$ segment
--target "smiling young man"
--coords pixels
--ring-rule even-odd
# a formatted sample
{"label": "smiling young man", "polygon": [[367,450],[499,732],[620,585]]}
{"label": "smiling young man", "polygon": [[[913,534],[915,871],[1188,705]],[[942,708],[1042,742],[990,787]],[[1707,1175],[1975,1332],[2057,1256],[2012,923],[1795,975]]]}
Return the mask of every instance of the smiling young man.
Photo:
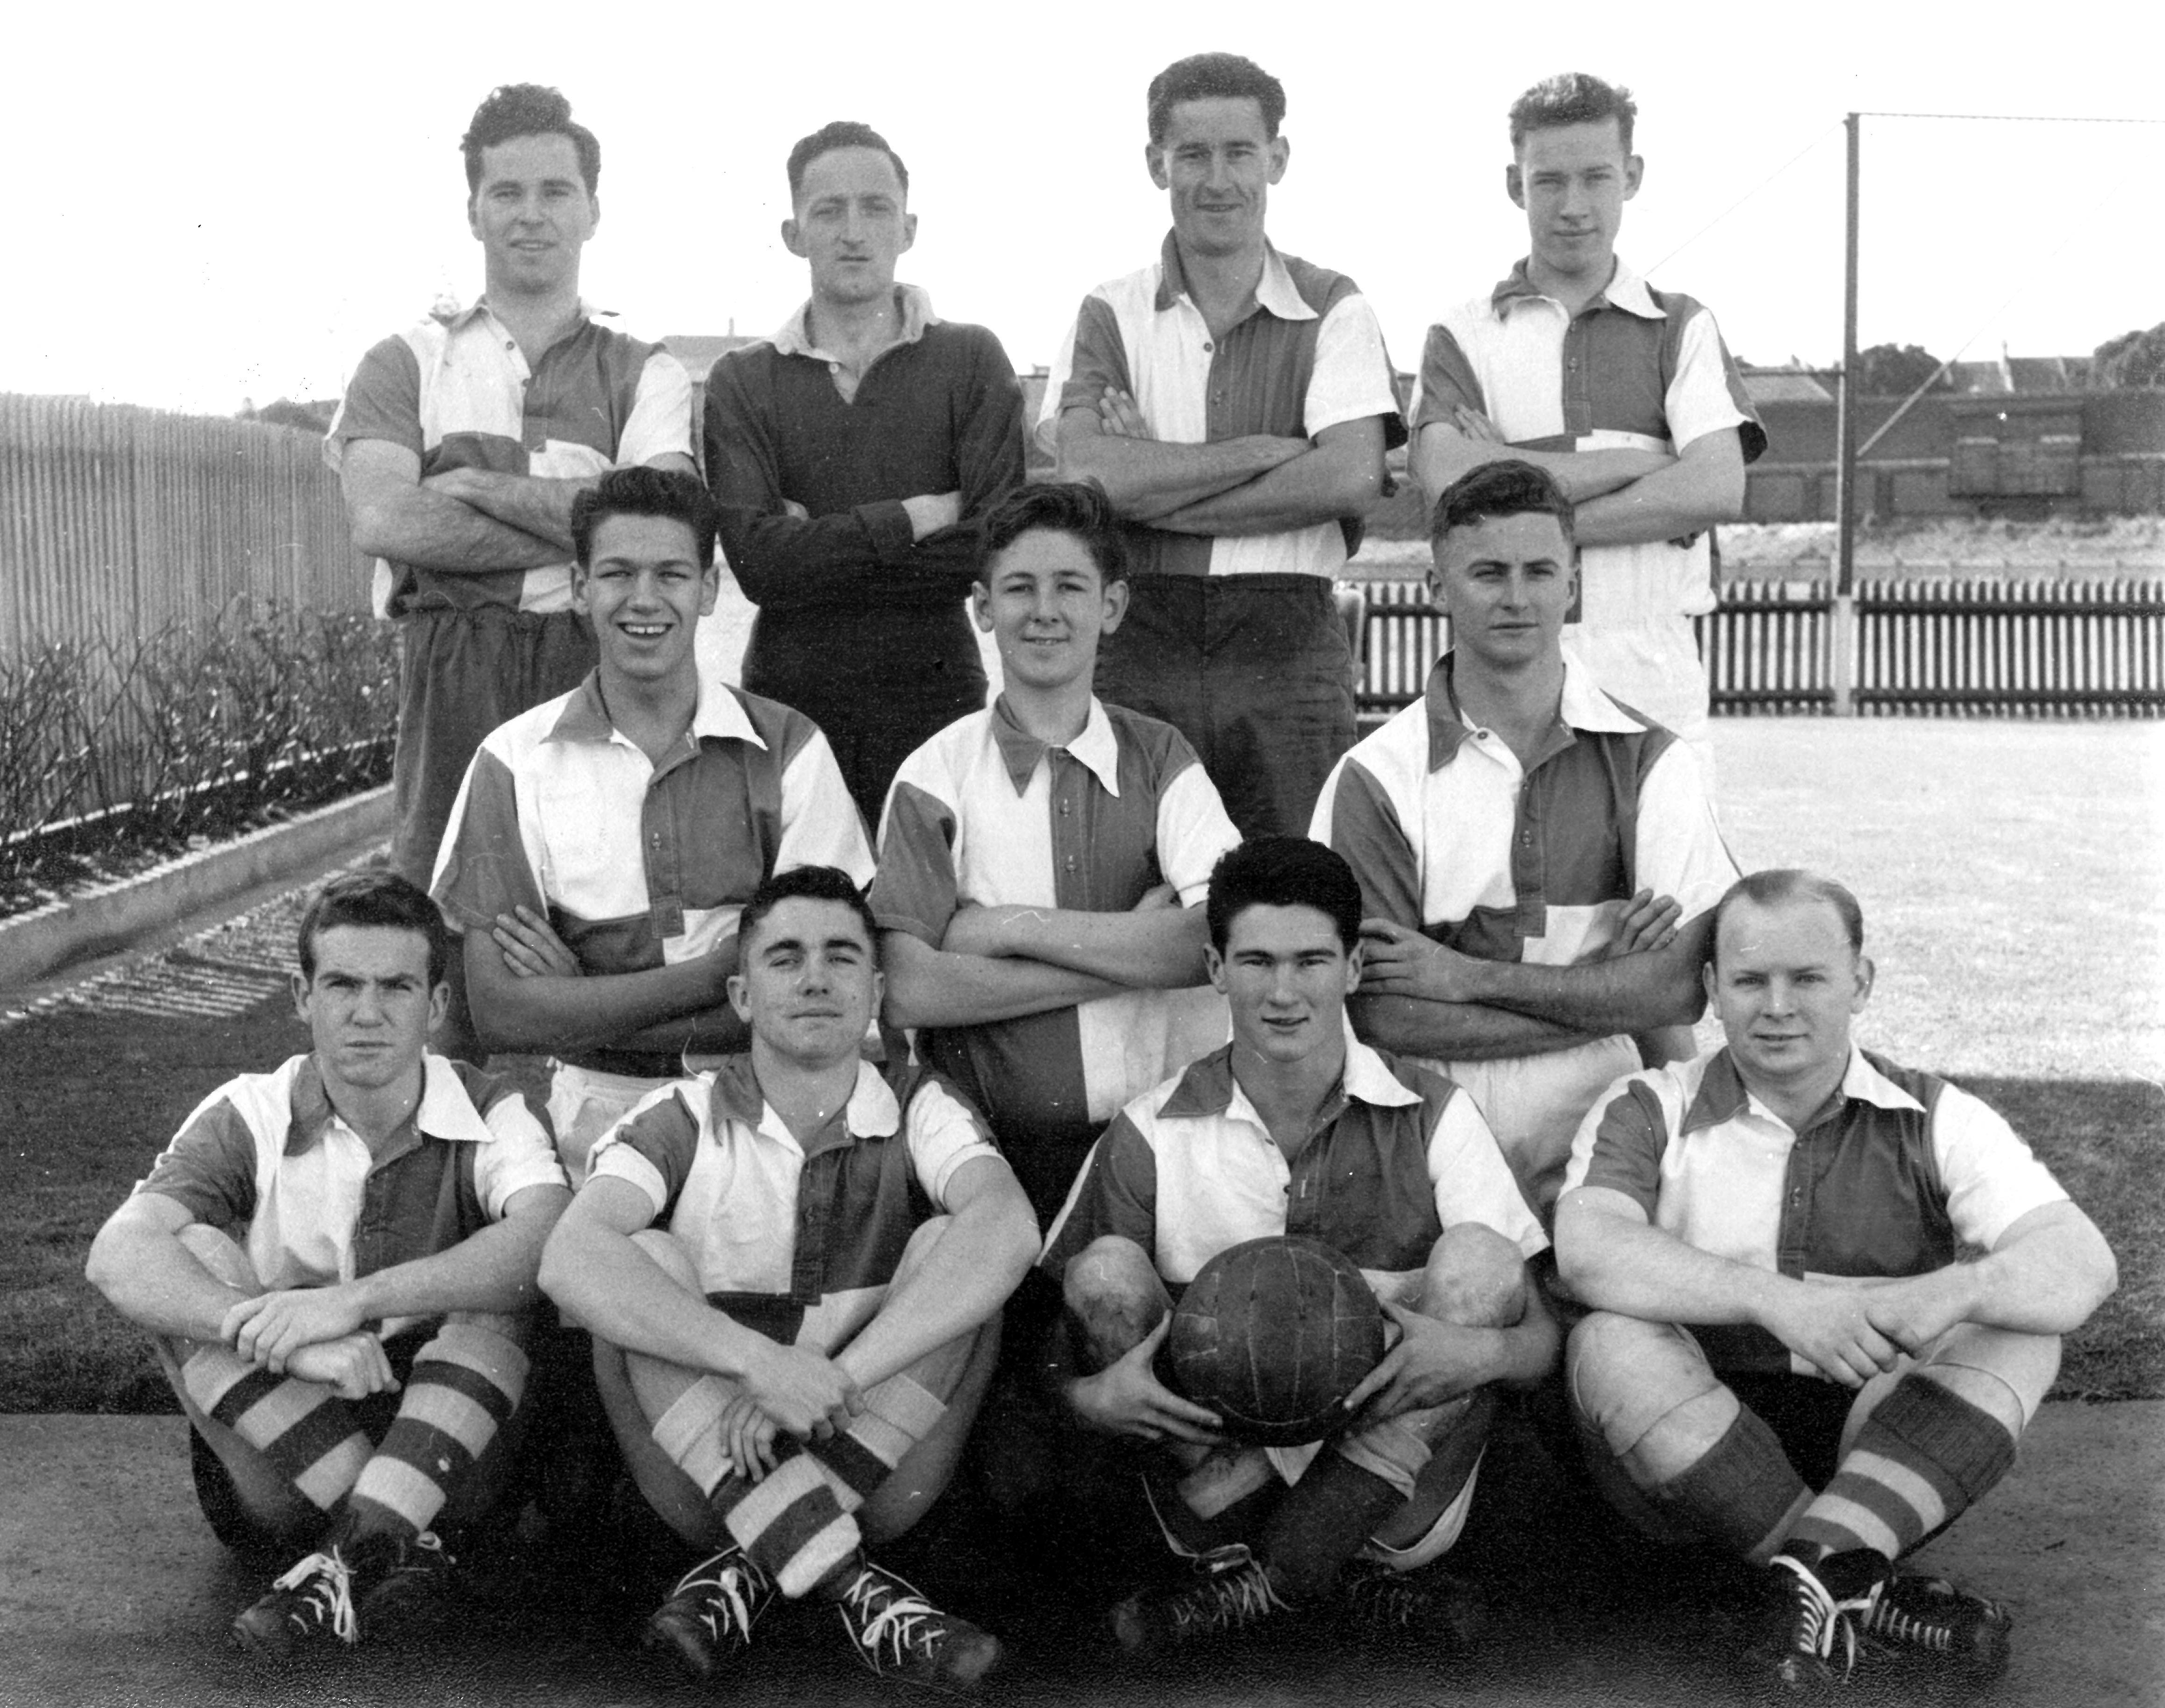
{"label": "smiling young man", "polygon": [[717,595],[713,504],[693,476],[635,468],[610,471],[574,505],[575,600],[595,626],[599,662],[581,686],[502,725],[481,745],[456,801],[435,873],[434,891],[462,937],[475,1026],[490,1047],[549,1052],[556,1057],[550,1102],[558,1145],[577,1184],[594,1139],[649,1091],[682,1073],[684,1054],[741,1048],[744,1029],[726,995],[737,961],[736,917],[745,900],[771,873],[801,864],[835,865],[869,882],[872,851],[824,735],[805,716],[785,707],[699,677],[693,631]]}
{"label": "smiling young man", "polygon": [[1149,86],[1146,170],[1171,202],[1172,224],[1156,263],[1090,292],[1051,370],[1038,429],[1056,450],[1061,478],[1099,483],[1126,523],[1133,584],[1125,621],[1102,652],[1096,681],[1100,697],[1172,723],[1194,748],[1243,833],[1301,832],[1324,776],[1355,735],[1351,652],[1336,612],[1332,579],[1359,539],[1359,521],[1383,488],[1385,450],[1405,437],[1378,323],[1351,279],[1278,253],[1265,235],[1267,199],[1288,165],[1283,87],[1250,60],[1230,54],[1203,54],[1171,65]]}
{"label": "smiling young man", "polygon": [[1545,468],[1572,502],[1583,581],[1566,649],[1619,699],[1691,742],[1712,778],[1707,683],[1690,620],[1715,606],[1709,529],[1742,516],[1746,465],[1762,454],[1767,440],[1709,312],[1686,295],[1654,290],[1615,253],[1624,206],[1640,189],[1644,162],[1632,150],[1636,108],[1628,92],[1578,72],[1551,78],[1528,91],[1511,107],[1507,192],[1528,218],[1530,252],[1492,292],[1453,308],[1428,333],[1410,466],[1431,502],[1452,481],[1482,462],[1514,457]]}
{"label": "smiling young man", "polygon": [[972,603],[977,623],[996,638],[1006,684],[995,704],[954,723],[902,764],[883,815],[872,906],[882,923],[891,1021],[919,1029],[918,1048],[985,1112],[1041,1218],[1057,1211],[1092,1141],[1129,1099],[1225,1038],[1225,1005],[1205,984],[1203,900],[1212,866],[1239,838],[1193,751],[1174,728],[1093,696],[1092,672],[1104,639],[1120,626],[1129,595],[1118,518],[1094,487],[1055,484],[1022,488],[991,512]]}
{"label": "smiling young man", "polygon": [[1632,1076],[1588,1117],[1577,1138],[1555,1227],[1560,1274],[1593,1313],[1572,1329],[1567,1363],[1570,1390],[1594,1474],[1620,1510],[1654,1535],[1765,1565],[1778,1614],[1768,1658],[1780,1684],[1796,1690],[1844,1680],[1862,1650],[1872,1669],[1905,1660],[1975,1680],[2006,1664],[2010,1619],[1998,1606],[1893,1564],[1975,1502],[2002,1477],[2058,1369],[2061,1337],[2078,1328],[2117,1284],[2114,1259],[2097,1230],[2000,1117],[1958,1087],[1859,1049],[1852,1033],[1873,982],[1857,899],[1841,885],[1794,870],[1746,876],[1720,902],[1704,979],[1726,1041],[1705,1057]]}
{"label": "smiling young man", "polygon": [[770,340],[723,355],[708,375],[703,428],[707,474],[719,507],[725,555],[746,596],[760,607],[743,665],[745,687],[801,709],[827,731],[854,796],[868,820],[875,818],[898,764],[929,735],[984,702],[987,682],[963,607],[976,559],[975,523],[1024,476],[1020,391],[1003,349],[985,328],[939,319],[924,290],[895,282],[897,260],[914,243],[918,217],[908,211],[909,173],[882,135],[860,123],[835,122],[798,142],[787,163],[793,213],[781,229],[786,247],[809,264],[810,298]]}
{"label": "smiling young man", "polygon": [[[1278,1612],[1337,1610],[1375,1636],[1407,1637],[1435,1648],[1463,1645],[1479,1619],[1478,1599],[1440,1574],[1410,1575],[1451,1548],[1466,1519],[1492,1408],[1484,1391],[1494,1382],[1532,1383],[1554,1364],[1557,1332],[1524,1263],[1547,1243],[1472,1101],[1444,1079],[1397,1063],[1352,1038],[1345,1003],[1362,979],[1361,891],[1343,859],[1306,839],[1268,837],[1248,841],[1220,860],[1209,887],[1209,974],[1230,1006],[1233,1040],[1130,1103],[1104,1133],[1049,1238],[1040,1266],[1063,1288],[1073,1352],[1056,1351],[1056,1384],[1068,1411],[1084,1428],[1136,1443],[1165,1539],[1194,1569],[1177,1587],[1131,1595],[1112,1611],[1114,1637],[1132,1653],[1238,1630]],[[1248,1239],[1285,1233],[1320,1239],[1359,1264],[1397,1325],[1397,1344],[1346,1401],[1346,1427],[1321,1445],[1267,1448],[1227,1437],[1214,1414],[1164,1387],[1154,1364],[1178,1295],[1217,1253]]]}
{"label": "smiling young man", "polygon": [[469,307],[431,318],[371,348],[357,368],[325,443],[326,459],[340,474],[355,545],[376,560],[376,611],[402,627],[402,693],[394,770],[394,868],[418,885],[428,885],[455,795],[480,739],[508,718],[575,686],[594,664],[594,639],[572,601],[571,510],[577,496],[608,467],[637,464],[692,471],[688,381],[674,357],[599,323],[579,294],[580,256],[598,220],[599,145],[556,90],[524,83],[497,88],[479,107],[463,139],[470,229],[483,250],[485,292]]}
{"label": "smiling young man", "polygon": [[198,1488],[222,1538],[303,1554],[231,1627],[235,1645],[266,1659],[335,1637],[350,1644],[426,1608],[452,1561],[440,1538],[483,1516],[502,1493],[529,1368],[525,1346],[542,1243],[569,1196],[546,1133],[511,1087],[425,1051],[428,1033],[445,1007],[448,934],[425,894],[389,873],[335,876],[311,901],[300,926],[294,1000],[313,1048],[269,1073],[232,1080],[202,1103],[92,1244],[87,1277],[120,1311],[155,1334],[159,1360],[195,1431]]}
{"label": "smiling young man", "polygon": [[[1610,699],[1594,675],[1564,654],[1559,639],[1578,585],[1572,506],[1546,472],[1523,462],[1482,464],[1446,489],[1435,507],[1430,592],[1451,614],[1453,646],[1435,665],[1421,698],[1356,747],[1335,771],[1317,807],[1312,833],[1348,859],[1366,896],[1364,979],[1351,1012],[1363,1038],[1444,1071],[1473,1095],[1529,1192],[1545,1210],[1553,1198],[1580,1118],[1611,1080],[1641,1064],[1634,1037],[1691,1025],[1704,1007],[1699,975],[1713,905],[1735,875],[1692,756],[1672,734]],[[1657,1041],[1667,1053],[1689,1053],[1672,1038]]]}
{"label": "smiling young man", "polygon": [[858,1658],[881,1674],[955,1690],[975,1688],[1000,1658],[998,1640],[940,1610],[864,1555],[864,1540],[892,1538],[919,1518],[946,1484],[990,1371],[998,1312],[1035,1253],[1036,1227],[1020,1190],[974,1113],[933,1075],[899,1064],[885,1075],[860,1059],[857,1048],[881,997],[873,920],[851,875],[809,866],[777,875],[746,903],[730,1000],[749,1030],[750,1051],[656,1095],[608,1135],[542,1268],[542,1285],[598,1337],[597,1371],[628,1465],[647,1501],[689,1543],[719,1551],[686,1574],[647,1626],[646,1640],[703,1677],[743,1656],[775,1595],[832,1604]]}

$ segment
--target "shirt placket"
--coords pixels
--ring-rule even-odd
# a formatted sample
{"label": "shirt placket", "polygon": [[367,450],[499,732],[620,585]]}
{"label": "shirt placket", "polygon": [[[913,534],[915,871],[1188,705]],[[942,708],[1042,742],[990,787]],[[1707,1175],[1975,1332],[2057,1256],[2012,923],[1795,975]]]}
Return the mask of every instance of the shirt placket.
{"label": "shirt placket", "polygon": [[1809,1270],[1814,1206],[1813,1180],[1817,1169],[1816,1158],[1820,1143],[1810,1130],[1795,1136],[1786,1162],[1777,1253],[1777,1269],[1781,1274],[1799,1279]]}
{"label": "shirt placket", "polygon": [[650,779],[641,804],[641,842],[651,926],[663,942],[682,936],[685,930],[682,846],[674,806],[675,791],[666,786],[666,780],[684,759],[674,757]]}
{"label": "shirt placket", "polygon": [[1055,906],[1062,909],[1092,911],[1097,906],[1090,894],[1087,810],[1082,790],[1090,775],[1087,768],[1063,749],[1048,749],[1047,809],[1055,880]]}
{"label": "shirt placket", "polygon": [[1589,434],[1593,428],[1589,354],[1591,319],[1598,309],[1591,307],[1567,322],[1563,340],[1561,377],[1563,422],[1566,433],[1576,437]]}

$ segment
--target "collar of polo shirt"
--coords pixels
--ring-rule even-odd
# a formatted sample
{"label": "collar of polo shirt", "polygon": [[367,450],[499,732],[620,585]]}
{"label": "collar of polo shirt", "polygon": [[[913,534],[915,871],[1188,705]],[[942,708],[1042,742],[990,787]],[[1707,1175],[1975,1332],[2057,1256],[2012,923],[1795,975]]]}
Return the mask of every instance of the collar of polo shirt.
{"label": "collar of polo shirt", "polygon": [[[1040,759],[1052,749],[1019,726],[1003,694],[995,702],[989,728],[1018,796],[1025,793]],[[1084,730],[1062,749],[1093,775],[1109,795],[1118,799],[1118,743],[1110,722],[1101,704],[1093,695]]]}
{"label": "collar of polo shirt", "polygon": [[[1722,1125],[1742,1115],[1753,1101],[1725,1045],[1709,1063],[1682,1126],[1685,1133]],[[1862,1100],[1884,1109],[1924,1112],[1923,1104],[1873,1067],[1853,1041],[1839,1091],[1841,1098]]]}
{"label": "collar of polo shirt", "polygon": [[[830,1120],[805,1154],[809,1156],[854,1143],[858,1138],[889,1138],[900,1131],[903,1111],[892,1089],[875,1066],[861,1060],[858,1063],[856,1083],[839,1120]],[[722,1116],[761,1132],[793,1138],[778,1117],[770,1125],[767,1103],[759,1086],[749,1053],[731,1056],[714,1070],[712,1099]]]}
{"label": "collar of polo shirt", "polygon": [[[427,1054],[424,1058],[424,1090],[419,1106],[377,1160],[377,1165],[415,1147],[420,1135],[441,1140],[487,1143],[495,1136],[472,1103],[451,1064],[445,1058]],[[311,1055],[295,1074],[290,1093],[290,1117],[284,1148],[287,1156],[299,1155],[319,1143],[331,1121],[340,1120],[326,1092],[318,1064]]]}
{"label": "collar of polo shirt", "polygon": [[[898,282],[893,290],[900,329],[895,344],[907,344],[920,340],[928,328],[942,323],[933,308],[929,292],[921,286]],[[840,360],[819,347],[813,340],[810,328],[811,299],[808,298],[770,338],[777,353],[786,355],[801,355],[834,365]]]}
{"label": "collar of polo shirt", "polygon": [[[1582,314],[1605,307],[1617,308],[1646,319],[1667,319],[1667,312],[1655,299],[1646,281],[1618,255],[1609,284],[1588,302]],[[1546,302],[1561,307],[1557,299],[1540,291],[1530,280],[1525,259],[1516,261],[1509,276],[1493,287],[1491,306],[1499,319],[1506,318],[1514,307],[1528,302]]]}

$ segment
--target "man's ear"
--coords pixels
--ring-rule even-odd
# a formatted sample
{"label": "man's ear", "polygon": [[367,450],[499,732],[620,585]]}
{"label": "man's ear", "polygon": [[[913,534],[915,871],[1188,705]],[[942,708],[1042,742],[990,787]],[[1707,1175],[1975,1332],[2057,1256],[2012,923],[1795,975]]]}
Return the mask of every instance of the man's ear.
{"label": "man's ear", "polygon": [[1514,161],[1506,167],[1505,175],[1507,196],[1514,205],[1524,210],[1525,204],[1523,175],[1518,164]]}
{"label": "man's ear", "polygon": [[905,213],[903,218],[901,241],[898,252],[907,251],[913,248],[918,229],[918,217],[915,213]]}
{"label": "man's ear", "polygon": [[799,258],[805,258],[806,253],[799,225],[794,216],[783,219],[780,226],[780,234],[785,247],[790,254]]}
{"label": "man's ear", "polygon": [[580,615],[591,618],[588,597],[591,576],[591,570],[574,560],[571,571],[571,596],[573,609]]}
{"label": "man's ear", "polygon": [[1717,994],[1718,980],[1715,966],[1710,955],[1709,959],[1701,967],[1702,985],[1706,995],[1707,1001],[1711,1003],[1715,1001]]}
{"label": "man's ear", "polygon": [[700,578],[701,586],[701,598],[698,609],[701,616],[712,615],[718,600],[719,572],[718,565],[710,564],[702,570]]}
{"label": "man's ear", "polygon": [[450,996],[450,984],[447,980],[438,983],[431,988],[426,1033],[431,1037],[440,1029],[447,1016]]}
{"label": "man's ear", "polygon": [[308,1006],[310,990],[308,982],[299,971],[295,970],[289,975],[291,991],[297,1017],[304,1024],[311,1023]]}
{"label": "man's ear", "polygon": [[1105,584],[1103,593],[1104,603],[1104,616],[1100,629],[1101,635],[1116,631],[1125,616],[1130,597],[1130,583],[1124,576]]}
{"label": "man's ear", "polygon": [[1226,994],[1225,964],[1224,956],[1214,944],[1206,942],[1204,950],[1207,975],[1213,987],[1221,995]]}
{"label": "man's ear", "polygon": [[1857,959],[1855,991],[1849,1007],[1852,1014],[1861,1013],[1868,1002],[1876,970],[1873,963],[1869,958],[1860,954]]}
{"label": "man's ear", "polygon": [[982,579],[972,582],[968,597],[968,601],[973,620],[981,633],[993,633],[993,624],[989,605],[990,590]]}
{"label": "man's ear", "polygon": [[1357,940],[1348,954],[1345,994],[1349,997],[1357,991],[1362,972],[1364,943]]}
{"label": "man's ear", "polygon": [[1638,193],[1643,177],[1643,158],[1634,154],[1626,156],[1625,164],[1623,199],[1630,200]]}
{"label": "man's ear", "polygon": [[1154,185],[1160,190],[1168,190],[1170,187],[1165,150],[1160,145],[1154,142],[1146,144],[1145,150],[1146,170]]}
{"label": "man's ear", "polygon": [[1288,165],[1290,148],[1289,139],[1282,134],[1271,140],[1268,145],[1269,169],[1267,181],[1274,186],[1282,180]]}
{"label": "man's ear", "polygon": [[748,1024],[750,1017],[746,982],[740,974],[731,974],[725,981],[725,991],[731,1006],[740,1021]]}

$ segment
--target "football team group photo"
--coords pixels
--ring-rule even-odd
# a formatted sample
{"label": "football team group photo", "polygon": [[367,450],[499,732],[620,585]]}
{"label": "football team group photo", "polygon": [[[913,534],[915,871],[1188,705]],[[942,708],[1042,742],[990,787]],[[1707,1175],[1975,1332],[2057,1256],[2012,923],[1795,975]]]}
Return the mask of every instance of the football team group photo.
{"label": "football team group photo", "polygon": [[[512,81],[486,94],[429,195],[462,204],[481,263],[464,297],[358,351],[323,449],[399,654],[390,849],[313,886],[289,949],[303,1049],[227,1080],[172,1132],[83,1253],[89,1284],[145,1338],[187,1426],[201,1518],[251,1576],[213,1642],[243,1675],[353,1674],[512,1598],[635,1674],[756,1702],[814,1651],[849,1654],[885,1682],[996,1700],[1016,1684],[1204,1677],[1272,1651],[1390,1657],[1451,1696],[1552,1592],[1511,1536],[1568,1535],[1573,1578],[1660,1595],[1702,1676],[1743,1700],[1960,1700],[1994,1688],[2025,1637],[2004,1589],[1912,1560],[2004,1482],[2077,1334],[2120,1285],[2097,1222],[1991,1101],[1865,1041],[1890,896],[1802,852],[1748,867],[1734,854],[1701,633],[1767,431],[1712,307],[1633,268],[1627,224],[1646,172],[1629,89],[1575,69],[1488,93],[1493,157],[1464,164],[1462,194],[1508,202],[1521,239],[1438,291],[1408,387],[1356,278],[1271,239],[1303,70],[1214,50],[1155,65],[1137,48],[1131,195],[1168,217],[1155,253],[1104,255],[1041,378],[1025,386],[994,329],[944,317],[908,274],[918,229],[901,116],[840,114],[763,159],[808,294],[772,334],[732,341],[703,378],[582,296],[583,251],[603,243],[601,145],[566,89]],[[1449,638],[1407,705],[1362,703],[1362,623],[1339,590],[1380,506],[1419,502],[1418,586]],[[1532,1621],[1560,1654],[1577,1640],[1564,1599]]]}

